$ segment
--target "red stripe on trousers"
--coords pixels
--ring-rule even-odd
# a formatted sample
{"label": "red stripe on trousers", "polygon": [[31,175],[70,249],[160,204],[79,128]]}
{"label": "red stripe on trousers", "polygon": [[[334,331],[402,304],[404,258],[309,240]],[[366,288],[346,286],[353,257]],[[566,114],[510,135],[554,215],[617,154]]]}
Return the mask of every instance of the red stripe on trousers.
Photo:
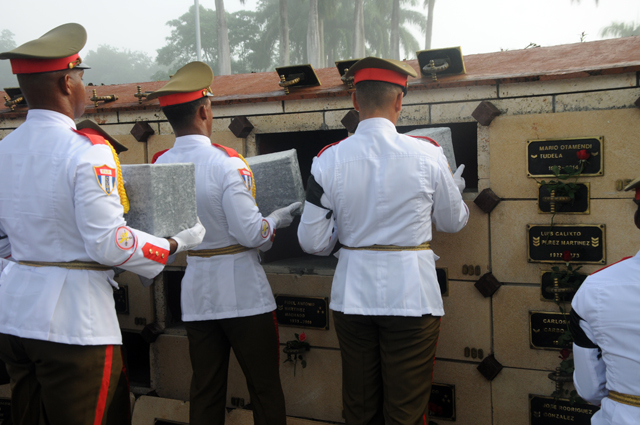
{"label": "red stripe on trousers", "polygon": [[279,330],[277,320],[276,312],[274,311],[272,312],[273,316],[276,333],[276,344],[278,355],[278,367],[279,369],[280,361],[280,349],[279,334]]}
{"label": "red stripe on trousers", "polygon": [[108,393],[113,359],[113,346],[109,344],[106,348],[105,361],[102,380],[98,401],[96,409],[96,413],[94,421],[94,425],[100,425],[102,421],[106,408],[107,397]]}

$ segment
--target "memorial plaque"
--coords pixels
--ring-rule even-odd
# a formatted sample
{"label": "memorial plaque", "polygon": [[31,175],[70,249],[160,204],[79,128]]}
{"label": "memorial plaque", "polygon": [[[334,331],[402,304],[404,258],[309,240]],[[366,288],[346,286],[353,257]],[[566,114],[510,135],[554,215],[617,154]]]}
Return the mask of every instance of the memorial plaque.
{"label": "memorial plaque", "polygon": [[437,279],[439,284],[440,290],[442,296],[447,296],[449,295],[448,290],[448,269],[446,268],[436,268]]}
{"label": "memorial plaque", "polygon": [[554,213],[561,214],[590,214],[590,183],[577,183],[578,188],[574,199],[570,200],[564,199],[556,195],[552,196],[547,186],[542,185],[539,187],[538,204],[538,213],[545,213],[550,214]]}
{"label": "memorial plaque", "polygon": [[529,394],[530,420],[530,425],[589,425],[591,422],[591,418],[600,408],[591,404],[575,402],[572,404],[569,399],[558,398]]}
{"label": "memorial plaque", "polygon": [[555,350],[560,350],[566,347],[559,344],[558,339],[568,329],[569,313],[562,313],[535,311],[530,311],[530,346],[532,349]]}
{"label": "memorial plaque", "polygon": [[527,140],[527,173],[528,177],[555,177],[552,171],[552,167],[556,166],[561,168],[569,166],[577,169],[579,162],[577,152],[581,150],[585,150],[589,152],[590,156],[581,174],[582,177],[587,176],[603,176],[603,147],[604,137],[592,137],[590,138],[548,139],[540,140]]}
{"label": "memorial plaque", "polygon": [[456,421],[455,396],[455,386],[453,385],[432,383],[431,392],[428,406],[430,419],[438,419]]}
{"label": "memorial plaque", "polygon": [[119,285],[119,288],[117,289],[114,288],[114,297],[116,313],[125,314],[129,314],[129,305],[128,290],[128,286],[124,285]]}
{"label": "memorial plaque", "polygon": [[595,225],[584,224],[580,225],[529,225],[527,226],[528,262],[557,263],[564,263],[563,255],[567,250],[571,255],[571,262],[587,264],[605,264],[605,224]]}
{"label": "memorial plaque", "polygon": [[6,398],[0,398],[0,425],[4,424],[5,421],[9,421],[11,418],[11,400]]}
{"label": "memorial plaque", "polygon": [[276,316],[279,325],[312,328],[329,330],[328,301],[328,297],[305,297],[289,295],[275,295],[275,300],[277,305]]}
{"label": "memorial plaque", "polygon": [[[548,291],[547,288],[551,288],[554,286],[552,274],[554,273],[550,271],[542,271],[541,274],[541,301],[555,301],[555,297],[553,292]],[[559,293],[560,301],[565,302],[570,302],[575,294],[576,293],[572,292],[570,293]],[[579,275],[570,279],[569,283],[574,284],[582,283],[586,279],[587,275]]]}

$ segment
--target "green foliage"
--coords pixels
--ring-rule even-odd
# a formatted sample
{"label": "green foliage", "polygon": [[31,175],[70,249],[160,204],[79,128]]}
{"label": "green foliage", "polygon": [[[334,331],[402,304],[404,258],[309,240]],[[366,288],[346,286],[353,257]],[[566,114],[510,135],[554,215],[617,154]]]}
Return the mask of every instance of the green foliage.
{"label": "green foliage", "polygon": [[95,51],[91,49],[83,60],[92,68],[85,71],[84,76],[84,80],[94,85],[107,84],[119,84],[149,81],[151,77],[159,68],[148,54],[140,51],[131,51],[127,49],[120,49],[105,45],[101,45]]}
{"label": "green foliage", "polygon": [[[17,87],[18,85],[16,77],[12,73],[9,60],[0,60],[0,90],[6,87]],[[10,31],[5,29],[0,32],[0,53],[14,49],[16,46],[14,39],[14,34]]]}
{"label": "green foliage", "polygon": [[611,24],[601,30],[600,35],[603,37],[611,36],[614,37],[621,37],[636,36],[640,35],[640,23],[635,23],[631,22],[627,23],[619,22],[612,22]]}

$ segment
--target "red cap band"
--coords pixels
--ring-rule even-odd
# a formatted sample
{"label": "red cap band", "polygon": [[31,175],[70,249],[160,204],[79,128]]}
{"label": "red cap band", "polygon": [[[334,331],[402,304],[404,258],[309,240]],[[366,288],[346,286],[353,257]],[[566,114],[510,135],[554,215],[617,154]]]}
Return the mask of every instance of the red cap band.
{"label": "red cap band", "polygon": [[396,84],[405,87],[407,83],[407,75],[402,73],[386,69],[376,68],[366,68],[355,71],[354,78],[354,85],[361,81],[365,81],[369,80],[386,82]]}
{"label": "red cap band", "polygon": [[47,72],[64,70],[67,69],[71,69],[78,65],[81,62],[78,53],[65,58],[49,59],[10,59],[13,74],[26,74]]}
{"label": "red cap band", "polygon": [[207,96],[208,91],[208,87],[200,90],[192,92],[186,93],[180,93],[165,95],[158,98],[161,107],[175,105],[190,102]]}

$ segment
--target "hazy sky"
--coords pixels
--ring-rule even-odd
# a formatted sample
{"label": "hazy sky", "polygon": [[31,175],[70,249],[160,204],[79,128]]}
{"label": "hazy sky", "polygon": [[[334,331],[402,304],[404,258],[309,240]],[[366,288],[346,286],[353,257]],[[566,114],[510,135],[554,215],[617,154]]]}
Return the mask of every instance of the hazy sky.
{"label": "hazy sky", "polygon": [[[578,3],[570,0],[436,0],[432,48],[461,46],[464,54],[492,52],[502,49],[514,50],[524,48],[531,42],[546,46],[579,42],[582,31],[586,33],[586,42],[600,39],[600,30],[614,21],[640,23],[640,0],[599,0],[599,5],[595,6],[595,0],[582,0]],[[69,22],[78,22],[88,29],[88,41],[82,53],[86,56],[87,50],[95,50],[101,43],[115,47],[144,51],[155,57],[156,50],[166,43],[165,38],[171,34],[166,22],[185,13],[194,2],[193,0],[110,0],[106,1],[84,0],[0,0],[0,30],[7,29],[14,32],[17,45],[38,37],[57,25]],[[225,0],[225,7],[228,12],[234,12],[241,8],[254,9],[258,0],[247,0],[245,6],[241,6],[239,0]],[[200,5],[211,9],[215,8],[215,0],[200,0]],[[418,34],[421,50],[424,45],[424,37]]]}

